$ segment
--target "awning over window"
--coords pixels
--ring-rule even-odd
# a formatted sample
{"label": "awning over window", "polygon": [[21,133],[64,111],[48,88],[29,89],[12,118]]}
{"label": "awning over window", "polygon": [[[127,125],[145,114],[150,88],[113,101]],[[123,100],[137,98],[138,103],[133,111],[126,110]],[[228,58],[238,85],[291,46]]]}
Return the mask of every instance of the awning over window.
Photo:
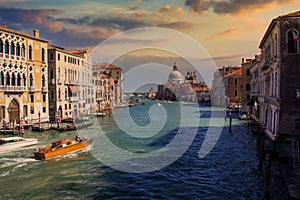
{"label": "awning over window", "polygon": [[72,93],[80,93],[80,89],[79,86],[68,86]]}

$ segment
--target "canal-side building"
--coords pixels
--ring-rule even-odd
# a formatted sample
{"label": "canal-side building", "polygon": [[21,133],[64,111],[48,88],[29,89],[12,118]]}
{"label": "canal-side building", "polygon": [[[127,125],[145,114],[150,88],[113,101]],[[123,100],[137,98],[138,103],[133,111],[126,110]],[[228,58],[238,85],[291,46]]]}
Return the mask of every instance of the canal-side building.
{"label": "canal-side building", "polygon": [[242,58],[242,64],[241,62],[242,72],[242,95],[241,110],[244,112],[250,113],[250,108],[249,104],[250,100],[250,92],[251,88],[250,79],[250,67],[252,63],[252,59],[246,59]]}
{"label": "canal-side building", "polygon": [[240,68],[240,69],[233,72],[224,76],[223,77],[225,92],[225,94],[227,98],[227,105],[228,107],[237,109],[240,108],[242,100],[242,68]]}
{"label": "canal-side building", "polygon": [[[212,104],[218,106],[224,106],[222,107],[228,106],[229,102],[230,104],[228,97],[228,90],[232,91],[231,90],[231,88],[228,88],[228,85],[225,81],[223,77],[230,74],[242,69],[241,68],[240,66],[223,66],[223,67],[214,72],[213,82],[212,83],[212,87],[210,91],[211,101]],[[226,90],[225,92],[225,88],[226,86]]]}
{"label": "canal-side building", "polygon": [[261,94],[259,98],[260,110],[260,121],[266,129],[266,134],[270,140],[275,140],[281,137],[287,137],[291,135],[300,135],[300,69],[299,39],[300,31],[300,11],[280,16],[272,20],[260,43],[259,47],[262,55],[260,76],[261,74]]}
{"label": "canal-side building", "polygon": [[[98,86],[96,85],[98,92],[98,98],[101,90],[104,96],[106,96],[106,107],[115,107],[120,105],[124,101],[123,88],[123,72],[122,68],[119,67],[111,64],[105,63],[100,63],[98,64],[93,66],[93,73],[94,77],[97,76],[100,81],[94,83],[100,83],[105,85],[105,84],[110,84],[110,90],[106,89],[104,94],[103,87],[105,86]],[[104,79],[106,83],[104,84]],[[95,104],[99,104],[99,102]]]}
{"label": "canal-side building", "polygon": [[49,45],[48,53],[49,73],[49,104],[50,110],[49,114],[51,120],[55,120],[58,113],[59,113],[62,120],[72,119],[72,117],[79,118],[88,115],[92,113],[93,105],[93,95],[92,74],[92,70],[91,65],[89,61],[88,55],[88,51],[86,49],[82,50],[66,50],[60,47]]}
{"label": "canal-side building", "polygon": [[43,122],[49,120],[48,100],[48,66],[47,57],[48,41],[39,37],[39,30],[34,30],[33,35],[31,35],[11,29],[6,26],[0,26],[0,120],[6,122],[19,123],[22,116],[27,124],[37,123],[39,118]]}
{"label": "canal-side building", "polygon": [[112,99],[113,95],[113,91],[111,85],[115,83],[115,80],[107,74],[103,73],[104,71],[102,72],[95,72],[93,73],[94,87],[94,97],[95,95],[94,102],[94,107],[93,112],[96,113],[101,113],[104,111],[111,109],[113,105]]}
{"label": "canal-side building", "polygon": [[112,83],[111,81],[111,85],[113,92],[112,101],[113,107],[118,106],[122,101],[123,103],[123,70],[119,67],[111,64],[106,66],[105,67],[105,73],[110,75],[111,78],[114,79]]}
{"label": "canal-side building", "polygon": [[249,68],[250,70],[250,85],[251,83],[250,89],[251,87],[250,94],[250,100],[248,105],[250,106],[250,114],[251,114],[253,119],[257,122],[259,122],[260,114],[260,105],[258,99],[258,98],[261,94],[261,86],[260,88],[261,82],[260,78],[261,74],[261,54],[259,55],[255,55],[255,58],[253,59]]}

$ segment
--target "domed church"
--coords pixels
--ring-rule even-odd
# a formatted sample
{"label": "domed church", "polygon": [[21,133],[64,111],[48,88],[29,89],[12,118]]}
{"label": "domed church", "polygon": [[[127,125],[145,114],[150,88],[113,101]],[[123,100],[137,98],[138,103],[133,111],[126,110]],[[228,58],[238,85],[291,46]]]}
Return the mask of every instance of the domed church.
{"label": "domed church", "polygon": [[183,77],[181,73],[179,71],[177,65],[176,67],[176,62],[173,67],[173,71],[169,74],[168,82],[171,84],[176,85],[184,83]]}
{"label": "domed church", "polygon": [[187,72],[185,79],[183,76],[180,72],[176,64],[177,63],[175,63],[172,70],[169,75],[168,80],[167,82],[163,84],[158,86],[157,98],[160,100],[182,101],[186,101],[195,102],[199,101],[200,96],[202,100],[203,94],[209,98],[209,89],[207,85],[203,82],[196,83],[196,75],[195,71],[193,72]]}

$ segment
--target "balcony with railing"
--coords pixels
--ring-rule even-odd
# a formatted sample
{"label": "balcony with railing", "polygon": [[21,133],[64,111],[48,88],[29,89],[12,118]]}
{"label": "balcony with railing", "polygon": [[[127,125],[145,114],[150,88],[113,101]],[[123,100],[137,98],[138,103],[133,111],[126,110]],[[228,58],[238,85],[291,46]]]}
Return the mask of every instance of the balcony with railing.
{"label": "balcony with railing", "polygon": [[71,97],[69,97],[69,102],[75,102],[79,101],[79,97],[75,96]]}
{"label": "balcony with railing", "polygon": [[0,91],[11,92],[22,92],[26,91],[26,86],[0,86]]}
{"label": "balcony with railing", "polygon": [[25,57],[23,56],[17,55],[13,55],[4,53],[0,53],[0,58],[3,58],[13,60],[20,60],[25,61]]}

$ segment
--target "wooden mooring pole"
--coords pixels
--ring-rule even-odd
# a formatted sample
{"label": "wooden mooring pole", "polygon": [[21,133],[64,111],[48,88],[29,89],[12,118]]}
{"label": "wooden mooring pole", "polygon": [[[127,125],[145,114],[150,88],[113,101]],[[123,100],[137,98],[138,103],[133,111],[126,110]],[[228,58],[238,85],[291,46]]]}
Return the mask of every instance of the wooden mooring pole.
{"label": "wooden mooring pole", "polygon": [[271,152],[270,150],[266,150],[266,160],[265,177],[265,190],[264,195],[265,193],[265,199],[268,200],[270,199],[270,190],[271,174]]}

